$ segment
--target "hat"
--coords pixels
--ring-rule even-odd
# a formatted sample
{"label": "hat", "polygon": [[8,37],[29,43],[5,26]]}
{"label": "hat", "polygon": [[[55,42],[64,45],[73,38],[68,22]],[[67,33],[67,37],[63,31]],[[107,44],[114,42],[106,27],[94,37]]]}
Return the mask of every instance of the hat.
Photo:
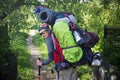
{"label": "hat", "polygon": [[40,25],[39,29],[39,33],[41,33],[46,30],[50,28],[49,27],[48,24],[44,23],[41,25]]}

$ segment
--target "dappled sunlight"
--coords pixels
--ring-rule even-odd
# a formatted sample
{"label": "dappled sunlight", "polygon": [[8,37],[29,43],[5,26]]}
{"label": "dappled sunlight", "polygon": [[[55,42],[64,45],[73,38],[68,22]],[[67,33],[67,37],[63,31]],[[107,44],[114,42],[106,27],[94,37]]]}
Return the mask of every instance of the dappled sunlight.
{"label": "dappled sunlight", "polygon": [[32,36],[36,35],[37,34],[37,30],[29,30],[29,35]]}

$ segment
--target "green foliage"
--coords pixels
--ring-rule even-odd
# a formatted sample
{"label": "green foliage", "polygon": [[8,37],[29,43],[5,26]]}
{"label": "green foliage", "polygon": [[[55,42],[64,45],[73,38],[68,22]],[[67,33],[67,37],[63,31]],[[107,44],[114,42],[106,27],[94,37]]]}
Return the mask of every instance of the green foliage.
{"label": "green foliage", "polygon": [[30,68],[32,68],[30,64],[30,60],[29,62],[30,58],[29,52],[26,45],[26,48],[23,50],[21,51],[24,53],[20,53],[18,57],[18,79],[21,80],[31,80],[35,79],[35,77],[32,69]]}
{"label": "green foliage", "polygon": [[26,37],[28,37],[28,34],[23,32],[13,32],[9,34],[11,39],[13,40],[10,41],[11,47],[11,51],[15,54],[17,55],[18,65],[18,79],[21,80],[33,80],[34,77],[33,72],[31,68],[30,61],[29,62],[30,58],[30,54],[28,53],[30,53],[27,46],[26,41]]}
{"label": "green foliage", "polygon": [[[10,50],[9,51],[9,46],[10,46],[8,33],[12,31],[17,31],[17,32],[22,29],[24,29],[28,30],[29,28],[30,27],[34,25],[34,24],[31,23],[35,23],[34,19],[33,19],[35,15],[33,14],[33,10],[34,6],[37,2],[37,4],[39,3],[35,0],[11,0],[13,1],[7,0],[1,0],[0,3],[1,7],[0,5],[0,33],[1,31],[0,36],[1,36],[0,43],[0,56],[1,60],[0,61],[0,65],[5,63],[6,61],[5,57],[9,54],[11,53],[12,54]],[[29,8],[27,7],[28,5],[29,3]],[[31,18],[30,15],[33,15]],[[31,21],[32,20],[34,21]]]}
{"label": "green foliage", "polygon": [[39,35],[41,34],[35,34],[37,35],[33,36],[32,42],[38,47],[41,46],[44,42],[45,44],[44,38],[43,40],[42,36]]}
{"label": "green foliage", "polygon": [[35,78],[35,76],[33,74],[33,70],[29,68],[26,67],[24,68],[19,65],[18,68],[19,75],[18,76],[18,80],[34,80]]}
{"label": "green foliage", "polygon": [[81,66],[77,68],[78,73],[78,77],[82,80],[90,80],[91,78],[91,68],[87,65],[83,65],[85,66]]}
{"label": "green foliage", "polygon": [[117,34],[119,34],[119,31],[118,33],[114,33],[114,35],[115,35],[117,36],[109,35],[107,35],[106,39],[104,41],[104,48],[103,53],[104,51],[104,57],[107,58],[105,59],[109,61],[109,63],[112,63],[110,64],[117,66],[120,70],[120,62],[119,61],[120,57],[119,53],[120,54],[119,50],[120,46],[120,41],[119,43],[120,37],[119,35],[116,35]]}
{"label": "green foliage", "polygon": [[[108,60],[111,62],[111,61],[118,62],[119,60],[119,56],[116,51],[112,51],[113,46],[110,46],[110,44],[104,41],[103,37],[104,35],[103,29],[105,24],[112,26],[120,26],[120,18],[119,0],[82,0],[83,2],[79,2],[80,0],[45,0],[47,1],[42,4],[52,9],[58,11],[65,11],[73,13],[77,19],[78,24],[81,28],[86,29],[89,31],[91,31],[95,32],[99,35],[100,39],[99,43],[92,49],[95,53],[96,51],[103,52],[104,48],[106,51],[105,53],[102,53],[103,56],[108,57],[106,53],[110,53],[109,56]],[[1,32],[0,37],[1,35],[0,44],[1,44],[0,49],[0,62],[5,62],[5,59],[2,58],[9,54],[5,54],[7,53],[11,53],[11,52],[21,56],[25,54],[26,58],[24,57],[19,58],[19,60],[29,58],[29,56],[24,53],[29,53],[27,49],[26,51],[26,45],[25,38],[28,36],[24,33],[19,33],[20,30],[26,31],[32,28],[32,29],[36,29],[34,26],[39,23],[37,18],[35,14],[34,16],[33,9],[34,11],[34,6],[41,4],[41,3],[35,0],[11,0],[13,1],[7,0],[1,0],[0,3],[1,7],[0,5],[0,30]],[[34,41],[35,45],[40,46],[39,49],[46,54],[42,54],[46,56],[47,56],[46,52],[47,54],[46,46],[44,43],[44,42],[40,36],[39,38],[39,34],[34,38],[33,43]],[[10,36],[11,40],[9,45],[9,40],[8,31],[11,32],[17,32],[15,33],[10,33]],[[27,64],[26,62],[22,63],[22,61],[19,61],[22,66],[24,63]],[[85,74],[84,70],[83,72],[82,70],[82,75]],[[8,47],[10,47],[11,51],[10,52]],[[28,65],[23,65],[26,66],[30,66]],[[23,35],[25,36],[21,36],[21,34]],[[106,49],[107,47],[108,49],[107,51]],[[18,67],[21,68],[21,66]],[[23,69],[18,69],[21,70]],[[87,75],[90,73],[86,74]]]}
{"label": "green foliage", "polygon": [[12,51],[13,52],[17,55],[21,54],[19,53],[25,53],[22,51],[26,51],[23,49],[26,49],[26,45],[27,45],[25,40],[28,35],[28,34],[20,32],[14,32],[16,33],[12,32],[13,33],[10,33],[11,42],[10,40],[11,47],[10,47]]}
{"label": "green foliage", "polygon": [[0,36],[0,66],[6,63],[7,62],[6,57],[8,57],[8,55],[12,55],[11,51],[9,49],[9,43],[10,37],[9,39],[7,28],[7,24],[5,25],[0,25],[0,33],[1,31]]}

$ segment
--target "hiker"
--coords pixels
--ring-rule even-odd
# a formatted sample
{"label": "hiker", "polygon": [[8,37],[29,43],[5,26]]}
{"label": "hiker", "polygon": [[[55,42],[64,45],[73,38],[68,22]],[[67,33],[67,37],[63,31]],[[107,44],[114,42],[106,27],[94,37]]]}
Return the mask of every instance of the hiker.
{"label": "hiker", "polygon": [[[100,53],[98,52],[94,54],[91,49],[91,46],[93,46],[97,43],[93,43],[96,41],[89,42],[92,40],[89,40],[91,36],[87,31],[81,31],[79,28],[79,30],[83,35],[83,33],[87,34],[84,36],[89,35],[88,37],[85,37],[85,39],[81,40],[79,46],[75,41],[74,31],[78,31],[76,30],[76,26],[77,22],[73,14],[65,12],[57,12],[51,11],[42,7],[41,6],[39,10],[39,7],[36,9],[40,11],[35,11],[40,14],[38,16],[41,22],[44,22],[52,26],[52,31],[59,42],[61,49],[62,47],[62,52],[65,60],[68,64],[70,68],[74,68],[74,69],[78,66],[84,65],[85,64],[89,64],[91,66],[99,66],[101,65],[101,61],[102,61]],[[43,64],[45,64],[38,60],[37,61],[38,63]],[[70,79],[72,78],[68,79],[69,80],[77,80],[77,78],[75,79]],[[61,69],[60,71],[62,71]],[[66,78],[65,80],[67,80]]]}
{"label": "hiker", "polygon": [[[38,66],[43,66],[48,64],[53,61],[54,61],[55,65],[56,63],[55,68],[58,72],[56,76],[56,79],[59,80],[77,80],[77,72],[75,68],[74,67],[70,67],[68,63],[68,66],[67,63],[64,59],[62,52],[62,48],[59,48],[59,51],[56,50],[56,52],[54,47],[59,47],[59,44],[57,43],[58,46],[53,46],[56,44],[54,42],[56,41],[52,39],[56,37],[54,35],[47,24],[44,23],[40,26],[39,31],[40,35],[45,39],[48,50],[48,58],[46,60],[42,61],[38,59],[37,58],[37,62],[36,62]],[[58,63],[63,62],[65,62],[61,64],[63,64],[64,67],[58,66],[60,65],[62,65]],[[64,65],[64,63],[66,65],[65,67]],[[62,70],[59,69],[62,68]]]}
{"label": "hiker", "polygon": [[[95,57],[92,51],[91,52],[91,47],[93,47],[99,40],[98,36],[93,33],[85,31],[80,30],[77,25],[77,28],[76,29],[77,21],[73,14],[68,12],[57,12],[50,9],[44,6],[40,6],[42,5],[35,7],[34,13],[38,15],[38,18],[41,22],[46,23],[50,25],[51,25],[51,27],[55,35],[60,43],[60,44],[62,48],[66,48],[67,49],[63,49],[64,56],[68,61],[73,63],[78,62],[80,62],[79,59],[80,61],[83,55],[84,57],[83,53],[87,55],[86,56],[90,65],[92,64],[93,65],[97,65],[97,66],[101,65],[101,63],[102,59],[100,59],[101,57],[100,53],[94,54],[96,55]],[[83,39],[78,35],[75,33],[79,32],[82,36],[83,34],[84,39]],[[69,48],[69,49],[68,51],[68,47],[76,47],[74,48]],[[77,42],[79,44],[76,44]],[[93,60],[94,57],[94,62]],[[76,39],[76,43],[75,42]],[[76,56],[77,54],[77,58]],[[77,45],[79,46],[76,46]],[[72,50],[73,49],[75,50]]]}

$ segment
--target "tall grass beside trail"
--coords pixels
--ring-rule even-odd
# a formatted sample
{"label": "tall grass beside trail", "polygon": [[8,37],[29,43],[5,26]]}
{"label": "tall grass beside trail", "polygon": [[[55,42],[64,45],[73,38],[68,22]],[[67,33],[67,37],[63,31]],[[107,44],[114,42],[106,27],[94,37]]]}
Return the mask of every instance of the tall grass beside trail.
{"label": "tall grass beside trail", "polygon": [[23,32],[15,32],[17,33],[13,32],[15,33],[10,33],[11,42],[10,40],[11,48],[12,52],[16,54],[17,55],[18,69],[18,80],[34,80],[35,78],[33,73],[32,68],[30,64],[30,51],[29,51],[26,43],[26,39],[28,36],[28,34]]}

